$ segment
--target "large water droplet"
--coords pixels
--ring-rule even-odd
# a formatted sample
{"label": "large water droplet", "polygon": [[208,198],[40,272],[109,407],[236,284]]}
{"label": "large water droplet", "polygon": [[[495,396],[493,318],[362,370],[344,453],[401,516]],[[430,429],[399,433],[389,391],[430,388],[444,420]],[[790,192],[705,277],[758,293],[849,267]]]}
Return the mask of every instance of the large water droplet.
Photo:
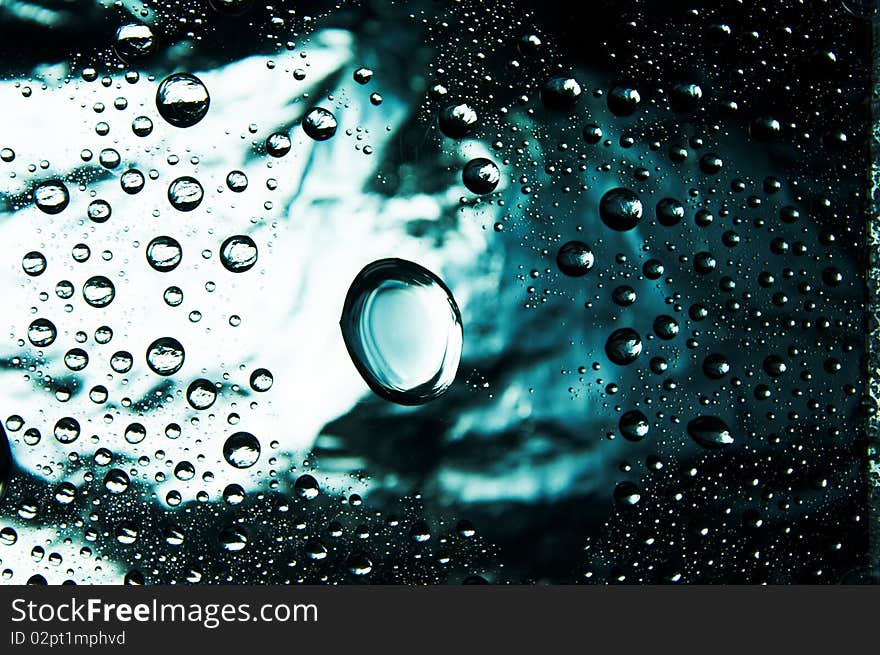
{"label": "large water droplet", "polygon": [[619,429],[622,436],[629,441],[641,441],[648,433],[650,429],[650,423],[644,413],[639,410],[630,410],[622,415],[619,421]]}
{"label": "large water droplet", "polygon": [[733,444],[734,440],[730,433],[730,428],[719,417],[707,415],[698,417],[689,422],[687,426],[687,430],[689,434],[697,443],[706,448],[713,449],[721,448]]}
{"label": "large water droplet", "polygon": [[115,48],[117,52],[122,59],[127,60],[148,56],[154,51],[156,43],[154,34],[149,26],[135,23],[131,23],[119,27],[116,34],[116,43]]}
{"label": "large water droplet", "polygon": [[223,549],[228,551],[235,552],[243,550],[246,547],[248,539],[246,531],[240,526],[236,525],[224,528],[218,535],[218,539]]}
{"label": "large water droplet", "polygon": [[606,343],[605,350],[606,354],[611,362],[618,365],[628,365],[635,361],[641,353],[642,349],[642,341],[640,336],[633,328],[622,328],[612,332]]}
{"label": "large water droplet", "polygon": [[571,277],[579,277],[585,275],[594,266],[594,255],[590,247],[586,244],[580,241],[571,241],[564,244],[557,253],[557,265],[560,271],[565,275]]}
{"label": "large water droplet", "polygon": [[642,217],[643,209],[640,199],[632,190],[622,187],[618,187],[610,190],[604,194],[600,202],[599,212],[601,219],[606,226],[617,231],[629,231],[638,225]]}
{"label": "large water droplet", "polygon": [[98,224],[106,222],[110,217],[112,213],[112,209],[108,202],[101,199],[96,199],[90,203],[87,209],[87,215],[90,220]]}
{"label": "large water droplet", "polygon": [[308,500],[313,500],[320,494],[320,488],[318,482],[311,474],[303,474],[297,478],[294,484],[294,489],[298,497]]}
{"label": "large water droplet", "polygon": [[227,175],[226,179],[227,187],[232,191],[236,193],[240,193],[247,189],[248,181],[246,174],[239,170],[233,170]]}
{"label": "large water droplet", "polygon": [[501,178],[498,166],[491,160],[484,158],[477,158],[468,162],[465,166],[462,172],[462,180],[465,186],[473,193],[481,195],[490,193],[495,190]]}
{"label": "large water droplet", "polygon": [[57,334],[57,330],[54,324],[47,319],[39,318],[31,322],[28,328],[28,339],[33,346],[40,347],[46,347],[50,345],[55,341]]}
{"label": "large water droplet", "polygon": [[160,236],[151,240],[146,249],[146,258],[151,267],[160,272],[169,272],[176,268],[180,263],[182,256],[182,249],[180,243],[172,237],[164,236]]}
{"label": "large water droplet", "polygon": [[571,110],[576,104],[582,92],[580,84],[573,78],[569,77],[557,76],[549,79],[544,85],[541,90],[541,99],[544,105],[549,109],[564,111]]}
{"label": "large water droplet", "polygon": [[203,410],[212,406],[216,400],[217,392],[216,388],[213,382],[204,378],[200,378],[192,382],[187,389],[187,400],[192,407],[197,410]]}
{"label": "large water droplet", "polygon": [[189,176],[184,176],[174,180],[169,186],[167,195],[170,203],[176,209],[183,212],[191,211],[197,208],[202,201],[204,193],[203,188],[198,180]]}
{"label": "large water droplet", "polygon": [[36,206],[45,213],[52,215],[60,213],[68,206],[69,200],[69,193],[65,184],[60,179],[45,181],[36,186],[33,192],[34,200]]}
{"label": "large water droplet", "polygon": [[45,271],[47,264],[45,256],[41,253],[37,251],[30,251],[22,258],[22,268],[27,275],[33,277],[41,275]]}
{"label": "large water droplet", "polygon": [[261,449],[260,444],[256,437],[252,434],[247,432],[237,432],[228,437],[223,447],[223,454],[226,461],[235,468],[244,469],[252,466],[259,460]]}
{"label": "large water droplet", "polygon": [[104,485],[108,492],[115,495],[123,493],[130,487],[130,478],[126,472],[118,468],[116,469],[111,469],[106,475],[104,479]]}
{"label": "large water droplet", "polygon": [[436,398],[446,391],[455,378],[462,350],[463,330],[459,310],[450,291],[438,277],[418,264],[400,259],[383,259],[366,266],[356,277],[347,294],[340,323],[345,344],[357,369],[371,389],[382,398],[405,405],[421,404]]}
{"label": "large water droplet", "polygon": [[262,368],[258,368],[251,373],[250,380],[250,385],[253,390],[259,392],[264,392],[270,389],[274,380],[272,373],[268,369]]}
{"label": "large water droplet", "polygon": [[189,73],[176,73],[167,77],[159,84],[156,96],[156,104],[158,112],[167,122],[176,127],[186,128],[194,125],[203,119],[209,109],[210,99],[207,89],[198,77]]}
{"label": "large water droplet", "polygon": [[146,358],[148,365],[153,372],[163,376],[169,376],[180,370],[184,362],[185,356],[184,348],[181,343],[172,337],[165,337],[155,340],[149,347],[146,354]]}
{"label": "large water droplet", "polygon": [[92,307],[101,308],[105,307],[111,303],[115,296],[115,288],[111,280],[104,276],[93,276],[86,281],[82,289],[83,296],[87,303]]}
{"label": "large water droplet", "polygon": [[258,251],[255,242],[248,235],[237,235],[228,238],[222,243],[219,254],[222,265],[231,272],[238,273],[244,272],[250,269],[256,264],[258,257]]}
{"label": "large water droplet", "polygon": [[468,135],[475,128],[478,118],[478,116],[475,110],[467,104],[463,103],[461,104],[448,106],[441,110],[438,116],[438,125],[441,132],[446,136],[451,138],[458,139]]}
{"label": "large water droplet", "polygon": [[630,87],[620,86],[611,89],[607,96],[607,105],[612,114],[619,116],[628,116],[634,113],[641,100],[638,90]]}
{"label": "large water droplet", "polygon": [[334,136],[338,126],[335,116],[329,111],[320,107],[315,107],[305,114],[302,120],[302,126],[303,130],[308,136],[317,141],[324,141]]}
{"label": "large water droplet", "polygon": [[54,427],[54,436],[61,444],[68,444],[76,441],[80,434],[80,425],[78,421],[71,417],[65,417],[58,420]]}

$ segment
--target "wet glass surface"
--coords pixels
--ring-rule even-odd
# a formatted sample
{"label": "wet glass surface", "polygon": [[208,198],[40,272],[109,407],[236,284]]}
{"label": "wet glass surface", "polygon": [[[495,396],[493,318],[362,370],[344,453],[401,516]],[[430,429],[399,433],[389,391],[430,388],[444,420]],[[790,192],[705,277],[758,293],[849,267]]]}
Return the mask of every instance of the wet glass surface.
{"label": "wet glass surface", "polygon": [[872,2],[592,2],[577,15],[547,3],[516,1],[110,3],[92,0],[1,4],[0,246],[3,310],[0,464],[0,582],[63,583],[824,583],[872,581],[870,448],[874,425],[871,266],[872,33],[876,11]]}

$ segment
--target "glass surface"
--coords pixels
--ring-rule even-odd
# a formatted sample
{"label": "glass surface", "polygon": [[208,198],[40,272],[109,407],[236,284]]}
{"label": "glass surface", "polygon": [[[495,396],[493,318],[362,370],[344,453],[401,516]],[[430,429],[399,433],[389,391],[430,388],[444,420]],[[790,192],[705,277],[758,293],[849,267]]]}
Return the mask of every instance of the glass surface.
{"label": "glass surface", "polygon": [[[8,1],[0,4],[0,252],[2,256],[0,583],[20,583],[828,583],[873,581],[871,489],[875,479],[877,317],[873,38],[874,2],[590,2],[580,7],[520,0],[301,2]],[[360,274],[381,262],[398,262],[366,284]]]}

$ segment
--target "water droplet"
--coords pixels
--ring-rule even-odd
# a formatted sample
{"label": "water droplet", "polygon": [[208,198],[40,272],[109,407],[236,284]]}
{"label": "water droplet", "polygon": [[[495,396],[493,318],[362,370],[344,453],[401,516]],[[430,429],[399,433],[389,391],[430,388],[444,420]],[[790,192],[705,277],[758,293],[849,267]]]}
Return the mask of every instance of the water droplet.
{"label": "water droplet", "polygon": [[622,187],[618,187],[610,190],[604,194],[600,202],[599,212],[601,219],[606,226],[617,231],[629,231],[638,225],[642,217],[643,209],[640,199],[632,190]]}
{"label": "water droplet", "polygon": [[270,389],[274,380],[272,373],[268,369],[262,368],[258,368],[253,371],[250,377],[250,385],[253,390],[259,392],[264,392]]}
{"label": "water droplet", "polygon": [[91,252],[89,248],[86,244],[81,243],[75,245],[72,249],[71,254],[72,258],[79,263],[82,263],[86,261],[90,258]]}
{"label": "water droplet", "polygon": [[116,468],[107,472],[104,479],[104,487],[112,494],[120,494],[125,492],[130,486],[130,479],[127,473],[120,469]]}
{"label": "water droplet", "polygon": [[54,436],[61,444],[69,444],[77,440],[80,434],[80,425],[78,421],[71,417],[65,417],[58,420],[54,427]]}
{"label": "water droplet", "polygon": [[720,172],[723,167],[723,161],[716,153],[707,153],[700,158],[699,163],[700,170],[704,173],[710,175],[714,175]]}
{"label": "water droplet", "polygon": [[0,426],[0,500],[2,500],[9,483],[12,469],[12,460],[11,451],[6,433],[2,426]]}
{"label": "water droplet", "polygon": [[594,255],[590,247],[586,244],[580,241],[569,241],[562,246],[558,251],[556,260],[559,270],[565,275],[571,277],[579,277],[584,275],[592,269],[594,265]]}
{"label": "water droplet", "polygon": [[676,337],[679,331],[679,323],[674,317],[667,315],[659,315],[653,323],[653,330],[658,337],[663,340],[670,340]]}
{"label": "water droplet", "polygon": [[345,344],[357,369],[370,388],[382,398],[405,405],[416,405],[435,399],[447,390],[455,378],[461,354],[463,331],[459,310],[450,291],[438,277],[418,264],[400,259],[383,259],[366,266],[356,277],[347,293],[340,323]]}
{"label": "water droplet", "polygon": [[706,448],[715,449],[731,445],[734,441],[729,428],[719,417],[706,415],[698,417],[694,419],[687,424],[687,432],[697,443]]}
{"label": "water droplet", "polygon": [[353,79],[359,84],[363,85],[368,83],[372,79],[373,75],[373,71],[367,68],[362,67],[354,71],[353,75]]}
{"label": "water droplet", "polygon": [[125,520],[115,527],[115,535],[118,542],[124,545],[131,545],[137,541],[139,534],[138,527],[131,521]]}
{"label": "water droplet", "polygon": [[328,553],[326,546],[314,539],[310,539],[306,544],[304,548],[305,553],[310,559],[318,561],[325,559]]}
{"label": "water droplet", "polygon": [[115,288],[112,282],[106,276],[93,276],[86,281],[82,290],[83,297],[90,306],[97,308],[101,308],[105,307],[111,303],[115,297]]}
{"label": "water droplet", "polygon": [[45,181],[36,186],[33,192],[35,205],[46,214],[54,215],[63,211],[69,205],[69,193],[67,188],[61,180],[51,180]]}
{"label": "water droplet", "polygon": [[659,224],[663,226],[670,227],[675,225],[683,219],[685,214],[683,205],[678,200],[671,198],[663,198],[656,204],[656,217]]}
{"label": "water droplet", "polygon": [[627,365],[632,363],[638,358],[642,351],[642,341],[640,336],[633,328],[623,328],[613,331],[606,342],[605,351],[608,358],[612,363],[619,365]]}
{"label": "water droplet", "polygon": [[701,87],[693,83],[676,83],[671,87],[669,96],[670,106],[675,113],[689,113],[696,110],[703,95]]}
{"label": "water droplet", "polygon": [[186,396],[189,403],[195,410],[203,410],[212,406],[216,400],[217,394],[216,386],[209,380],[201,378],[192,382],[187,389]]}
{"label": "water droplet", "polygon": [[630,410],[622,415],[619,421],[619,429],[622,436],[629,441],[640,441],[646,437],[650,429],[650,423],[644,413],[638,410]]}
{"label": "water droplet", "polygon": [[302,127],[304,132],[311,138],[317,141],[324,141],[334,136],[338,126],[335,116],[329,111],[320,107],[315,107],[306,113],[302,120]]}
{"label": "water droplet", "polygon": [[222,244],[219,253],[220,260],[223,266],[229,271],[235,273],[241,273],[249,270],[256,264],[258,257],[257,247],[253,239],[246,235],[238,235],[227,238]]}
{"label": "water droplet", "polygon": [[465,186],[473,193],[480,195],[491,193],[497,186],[500,180],[500,172],[497,165],[491,160],[484,158],[477,158],[468,162],[465,166],[462,172],[462,180]]}
{"label": "water droplet", "polygon": [[612,300],[618,305],[622,307],[627,307],[631,305],[636,301],[637,297],[635,289],[628,285],[621,285],[616,287],[612,293]]}
{"label": "water droplet", "polygon": [[47,319],[39,318],[32,321],[28,328],[28,338],[31,344],[37,347],[46,347],[50,345],[54,342],[57,335],[57,330],[54,324]]}
{"label": "water droplet", "polygon": [[787,370],[787,365],[784,359],[777,355],[768,355],[763,362],[763,369],[770,377],[775,378],[782,376]]}
{"label": "water droplet", "polygon": [[62,505],[67,505],[71,503],[76,499],[77,493],[76,487],[71,482],[61,482],[55,489],[54,497],[57,502]]}
{"label": "water droplet", "polygon": [[110,363],[112,370],[118,373],[125,373],[129,371],[133,364],[133,357],[128,351],[118,351],[111,356]]}
{"label": "water droplet", "polygon": [[602,138],[603,134],[602,130],[598,125],[592,124],[588,124],[584,126],[582,133],[584,141],[589,144],[594,145],[598,143]]}
{"label": "water droplet", "polygon": [[287,154],[291,148],[291,141],[288,135],[284,133],[274,133],[267,138],[265,144],[267,153],[273,157],[280,158]]}
{"label": "water droplet", "polygon": [[620,505],[627,506],[634,506],[640,501],[641,495],[637,485],[628,481],[627,481],[616,484],[614,491],[614,501]]}
{"label": "water droplet", "polygon": [[227,186],[232,192],[241,193],[248,187],[248,179],[244,172],[237,170],[233,170],[228,174],[226,180]]}
{"label": "water droplet", "polygon": [[169,186],[167,194],[170,204],[176,209],[183,212],[188,212],[197,208],[202,201],[204,193],[203,188],[199,181],[190,176],[184,176],[174,180]]}
{"label": "water droplet", "polygon": [[80,348],[73,348],[66,353],[64,357],[65,364],[71,371],[78,371],[82,370],[87,366],[89,359],[86,351]]}
{"label": "water droplet", "polygon": [[141,424],[136,422],[130,424],[125,428],[123,436],[126,442],[133,445],[140,443],[145,439],[147,433],[146,428]]}
{"label": "water droplet", "polygon": [[87,216],[92,221],[99,224],[106,222],[111,216],[112,211],[110,204],[100,198],[90,203],[87,209]]}
{"label": "water droplet", "polygon": [[246,531],[240,526],[230,526],[225,528],[219,533],[218,538],[221,545],[225,550],[233,552],[241,551],[246,547],[248,539]]}
{"label": "water droplet", "polygon": [[253,434],[246,432],[237,432],[228,437],[223,447],[223,454],[226,461],[235,468],[242,469],[248,468],[252,466],[258,461],[261,451],[260,443]]}
{"label": "water droplet", "polygon": [[351,574],[357,576],[364,576],[369,574],[372,570],[373,565],[372,562],[366,554],[362,552],[354,553],[347,558],[346,563],[348,569]]}
{"label": "water droplet", "polygon": [[6,546],[10,546],[14,545],[18,541],[18,537],[17,533],[14,528],[8,526],[0,529],[0,544]]}
{"label": "water droplet", "polygon": [[632,115],[636,110],[641,100],[639,92],[634,88],[622,86],[618,86],[611,89],[607,96],[607,105],[610,112],[616,116],[622,117]]}
{"label": "water droplet", "polygon": [[159,84],[156,95],[156,104],[159,114],[170,124],[176,127],[184,128],[193,126],[203,119],[209,109],[210,99],[207,89],[198,77],[188,73],[176,73],[167,77]]}
{"label": "water droplet", "polygon": [[132,132],[139,137],[144,137],[150,135],[153,129],[153,122],[148,116],[139,116],[132,120]]}
{"label": "water droplet", "polygon": [[185,461],[181,461],[174,467],[174,474],[177,479],[183,481],[188,481],[193,479],[196,473],[195,468],[191,462]]}
{"label": "water droplet", "polygon": [[[26,445],[30,446],[34,446],[38,444],[41,440],[41,433],[39,429],[33,427],[26,429],[23,435],[23,440]],[[2,479],[0,479],[0,487],[2,487]]]}
{"label": "water droplet", "polygon": [[134,195],[138,193],[144,188],[145,180],[143,173],[136,169],[129,169],[120,176],[120,185],[123,191],[129,195]]}
{"label": "water droplet", "polygon": [[184,349],[181,343],[172,337],[163,337],[154,341],[147,349],[146,358],[149,368],[158,375],[167,376],[174,374],[182,367],[185,357]]}
{"label": "water droplet", "polygon": [[475,110],[465,103],[448,106],[441,110],[438,116],[438,125],[441,132],[446,136],[450,138],[459,139],[468,135],[474,128],[478,120],[478,116]]}
{"label": "water droplet", "polygon": [[574,78],[558,76],[549,79],[544,85],[541,90],[541,99],[544,105],[549,109],[563,111],[568,111],[573,109],[582,93],[581,85]]}
{"label": "water droplet", "polygon": [[237,505],[243,502],[245,498],[245,490],[239,485],[234,483],[226,486],[223,492],[223,497],[225,502],[230,505]]}
{"label": "water droplet", "polygon": [[721,379],[730,372],[730,366],[728,360],[721,354],[717,353],[713,353],[706,356],[702,365],[702,369],[705,375],[709,378],[715,380]]}
{"label": "water droplet", "polygon": [[116,51],[121,58],[125,60],[129,60],[144,57],[150,55],[155,49],[156,43],[154,35],[150,27],[146,25],[131,23],[119,27],[116,33],[116,43],[115,47]]}
{"label": "water droplet", "polygon": [[320,489],[317,481],[311,474],[303,474],[298,477],[294,484],[294,489],[297,496],[306,500],[313,500],[319,495]]}
{"label": "water droplet", "polygon": [[146,249],[146,258],[151,267],[157,271],[162,272],[168,272],[173,270],[180,264],[182,257],[182,249],[180,243],[172,237],[166,236],[160,236],[151,240]]}
{"label": "water droplet", "polygon": [[45,256],[41,253],[36,251],[30,251],[22,258],[22,268],[27,275],[33,277],[41,275],[45,271],[47,263]]}
{"label": "water droplet", "polygon": [[162,298],[169,307],[178,307],[183,301],[183,289],[172,285],[166,289],[162,295]]}

